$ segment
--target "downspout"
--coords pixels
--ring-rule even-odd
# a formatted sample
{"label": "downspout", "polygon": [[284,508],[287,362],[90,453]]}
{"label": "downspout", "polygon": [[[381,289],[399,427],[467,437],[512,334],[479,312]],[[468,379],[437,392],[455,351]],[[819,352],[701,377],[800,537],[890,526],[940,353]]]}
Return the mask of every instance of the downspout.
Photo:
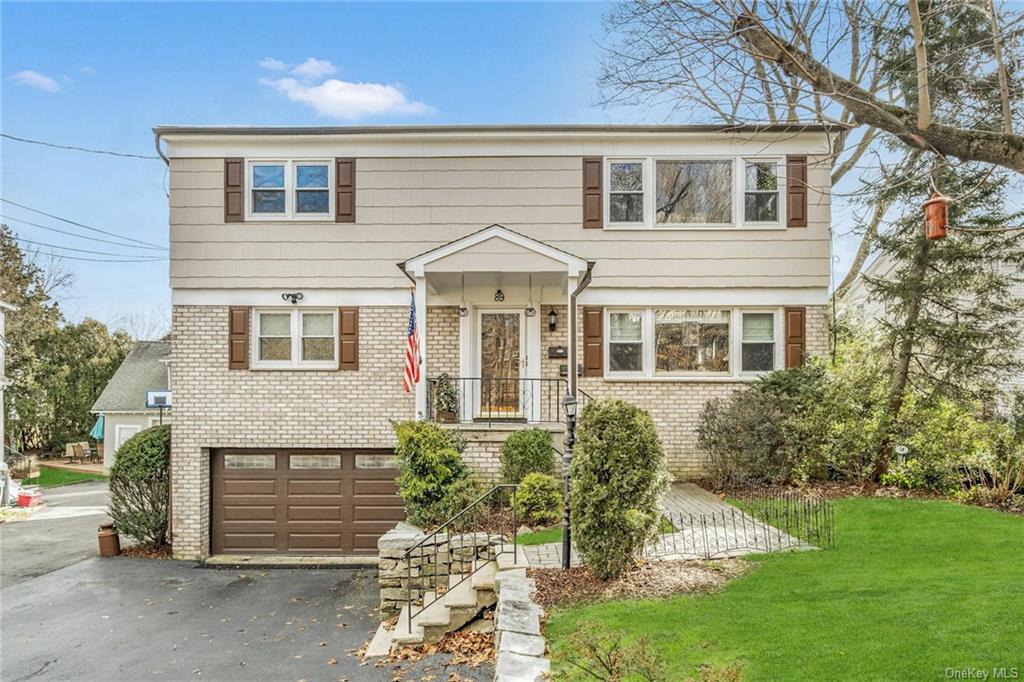
{"label": "downspout", "polygon": [[569,393],[575,398],[577,394],[578,371],[577,352],[577,299],[580,293],[590,284],[592,277],[592,270],[595,263],[588,260],[586,272],[571,295],[568,314],[569,320],[569,370],[568,374],[569,382]]}

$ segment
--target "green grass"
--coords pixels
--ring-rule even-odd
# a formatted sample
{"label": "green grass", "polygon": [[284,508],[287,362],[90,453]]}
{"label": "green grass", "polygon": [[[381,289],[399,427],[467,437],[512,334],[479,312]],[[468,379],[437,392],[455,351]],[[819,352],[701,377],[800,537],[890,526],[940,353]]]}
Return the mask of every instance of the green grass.
{"label": "green grass", "polygon": [[[562,526],[558,525],[549,528],[523,533],[517,535],[517,542],[522,545],[530,545],[545,544],[562,541]],[[659,526],[659,533],[671,533],[677,530],[675,526],[666,518],[662,516]]]}
{"label": "green grass", "polygon": [[94,480],[105,480],[107,477],[103,475],[90,473],[86,473],[61,469],[55,469],[42,466],[39,470],[39,476],[24,479],[20,482],[24,485],[36,485],[42,488],[48,488]]}
{"label": "green grass", "polygon": [[[598,604],[552,612],[546,631],[555,656],[567,654],[567,636],[585,630],[587,621],[595,621],[631,637],[646,635],[667,664],[667,680],[696,677],[702,664],[716,669],[739,668],[744,680],[907,679],[942,680],[946,669],[1024,667],[1024,518],[984,509],[936,501],[877,499],[849,499],[836,502],[836,548],[829,551],[786,553],[752,558],[758,568],[712,595]],[[556,660],[557,679],[573,679],[569,666]]]}

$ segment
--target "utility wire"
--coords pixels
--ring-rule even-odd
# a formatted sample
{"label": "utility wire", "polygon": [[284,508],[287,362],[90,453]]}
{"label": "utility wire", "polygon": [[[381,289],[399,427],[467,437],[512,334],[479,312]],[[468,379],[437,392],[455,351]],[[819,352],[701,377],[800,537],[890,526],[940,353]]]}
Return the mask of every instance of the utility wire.
{"label": "utility wire", "polygon": [[42,255],[54,258],[67,259],[79,261],[83,261],[107,263],[158,263],[164,259],[116,259],[94,258],[73,256],[51,252],[38,252]]}
{"label": "utility wire", "polygon": [[167,247],[140,240],[88,226],[78,222],[47,213],[13,201],[0,197],[0,201],[50,218],[105,235],[110,236],[167,251]]}
{"label": "utility wire", "polygon": [[14,136],[6,133],[0,133],[0,137],[20,142],[39,145],[53,148],[91,153],[96,154],[127,158],[133,158],[151,160],[160,160],[160,157],[155,155],[146,155],[109,151],[68,145],[64,145]]}
{"label": "utility wire", "polygon": [[0,213],[0,219],[23,224],[82,239],[115,245],[127,248],[158,250],[165,250],[160,247],[143,246],[103,239],[86,235],[83,235],[17,218]]}
{"label": "utility wire", "polygon": [[[90,250],[33,241],[25,239],[16,236],[13,238],[17,241],[37,246],[52,248],[96,255],[134,258],[140,256],[137,254],[125,254]],[[166,257],[152,256],[144,256],[145,259],[155,261],[162,260],[166,260]]]}

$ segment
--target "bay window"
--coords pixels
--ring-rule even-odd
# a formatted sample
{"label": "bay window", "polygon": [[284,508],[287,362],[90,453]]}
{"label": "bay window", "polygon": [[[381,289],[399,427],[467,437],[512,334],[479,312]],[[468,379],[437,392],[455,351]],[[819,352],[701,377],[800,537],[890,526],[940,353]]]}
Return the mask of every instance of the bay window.
{"label": "bay window", "polygon": [[703,308],[650,307],[633,309],[607,309],[606,314],[606,378],[665,380],[735,380],[780,368],[780,355],[778,326],[781,322],[781,309]]}
{"label": "bay window", "polygon": [[290,160],[272,161],[254,160],[249,162],[246,180],[248,187],[246,205],[248,218],[254,220],[301,220],[330,218],[333,214],[333,199],[331,190],[332,164],[326,160]]}
{"label": "bay window", "polygon": [[313,310],[293,309],[289,310],[256,310],[254,317],[254,328],[256,341],[253,345],[253,369],[337,369],[337,313],[333,310]]}

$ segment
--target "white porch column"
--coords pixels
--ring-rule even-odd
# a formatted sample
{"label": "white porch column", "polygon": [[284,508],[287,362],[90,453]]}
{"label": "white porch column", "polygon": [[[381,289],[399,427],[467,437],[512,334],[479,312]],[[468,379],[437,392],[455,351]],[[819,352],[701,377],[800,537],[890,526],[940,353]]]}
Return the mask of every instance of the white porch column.
{"label": "white porch column", "polygon": [[567,276],[567,325],[568,371],[567,376],[569,393],[576,396],[578,355],[577,350],[577,317],[572,294],[578,286],[578,277]]}
{"label": "white porch column", "polygon": [[419,335],[420,353],[420,380],[415,387],[415,399],[416,419],[421,420],[427,418],[427,392],[428,388],[427,375],[427,340],[428,332],[426,323],[427,317],[427,291],[425,275],[416,276],[415,298],[417,321],[417,327]]}

